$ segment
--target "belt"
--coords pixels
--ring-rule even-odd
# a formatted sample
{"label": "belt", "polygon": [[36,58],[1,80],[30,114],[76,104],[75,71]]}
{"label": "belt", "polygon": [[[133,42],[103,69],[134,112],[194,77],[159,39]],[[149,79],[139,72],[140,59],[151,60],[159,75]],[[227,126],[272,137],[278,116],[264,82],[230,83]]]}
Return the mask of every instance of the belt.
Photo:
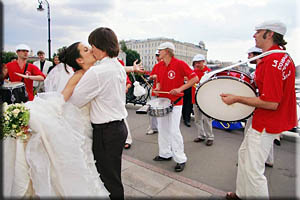
{"label": "belt", "polygon": [[119,123],[124,122],[124,119],[120,120],[111,121],[106,123],[101,124],[97,124],[91,123],[93,128],[98,128],[112,124],[116,124]]}

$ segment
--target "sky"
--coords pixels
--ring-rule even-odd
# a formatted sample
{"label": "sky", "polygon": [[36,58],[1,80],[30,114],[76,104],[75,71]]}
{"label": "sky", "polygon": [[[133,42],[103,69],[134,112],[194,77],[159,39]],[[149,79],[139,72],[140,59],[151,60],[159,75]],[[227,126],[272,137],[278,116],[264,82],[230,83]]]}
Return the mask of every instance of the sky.
{"label": "sky", "polygon": [[[208,51],[207,60],[217,60],[227,62],[235,62],[247,60],[247,50],[256,45],[253,36],[255,32],[254,27],[267,20],[278,20],[286,24],[287,30],[285,37],[287,50],[293,59],[296,65],[300,65],[300,40],[300,14],[296,12],[300,10],[300,0],[295,0],[48,0],[50,5],[51,33],[51,55],[63,46],[67,46],[78,41],[88,44],[87,39],[90,32],[99,27],[109,27],[115,32],[119,40],[126,40],[135,39],[142,40],[150,38],[163,37],[196,44],[200,41],[204,42]],[[38,50],[44,50],[48,58],[48,32],[47,9],[42,12],[37,11],[38,0],[2,0],[4,7],[4,51],[15,51],[15,46],[21,43],[29,44],[35,55]],[[42,0],[44,8],[47,8],[46,0]]]}

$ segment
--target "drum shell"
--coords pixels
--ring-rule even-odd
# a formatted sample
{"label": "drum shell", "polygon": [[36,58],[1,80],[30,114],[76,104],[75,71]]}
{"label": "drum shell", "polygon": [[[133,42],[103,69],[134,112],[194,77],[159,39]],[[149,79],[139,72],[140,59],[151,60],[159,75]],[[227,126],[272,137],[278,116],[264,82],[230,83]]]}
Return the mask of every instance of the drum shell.
{"label": "drum shell", "polygon": [[2,87],[0,87],[1,98],[2,102],[6,102],[9,104],[15,103],[19,103],[23,102],[24,103],[28,101],[28,95],[24,84],[20,84],[16,85],[8,86],[4,84]]}
{"label": "drum shell", "polygon": [[170,106],[165,108],[155,108],[150,106],[148,112],[149,115],[153,117],[162,117],[170,113],[171,111],[172,113],[173,107],[174,106]]}
{"label": "drum shell", "polygon": [[173,108],[173,103],[172,105],[170,99],[164,98],[157,98],[148,102],[149,107],[148,111],[147,111],[150,116],[155,117],[162,117],[172,112]]}

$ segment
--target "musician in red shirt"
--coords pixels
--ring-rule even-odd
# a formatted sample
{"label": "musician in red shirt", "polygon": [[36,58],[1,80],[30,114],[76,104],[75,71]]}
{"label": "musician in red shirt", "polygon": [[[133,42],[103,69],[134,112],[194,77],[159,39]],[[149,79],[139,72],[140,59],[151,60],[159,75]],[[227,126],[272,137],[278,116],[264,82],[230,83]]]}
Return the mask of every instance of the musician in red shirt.
{"label": "musician in red shirt", "polygon": [[[192,90],[192,99],[193,107],[195,118],[195,123],[197,128],[198,136],[198,137],[194,139],[194,143],[195,141],[196,143],[205,141],[207,138],[206,145],[209,146],[213,145],[214,137],[214,135],[212,129],[212,119],[207,117],[203,114],[195,103],[195,87],[193,87]],[[201,79],[205,72],[209,72],[212,70],[204,64],[205,62],[205,56],[201,54],[198,54],[194,56],[193,61],[194,72],[196,73],[199,78],[199,80]]]}
{"label": "musician in red shirt", "polygon": [[36,66],[30,63],[27,64],[28,65],[26,71],[25,70],[27,61],[30,49],[28,45],[22,44],[21,44],[16,47],[16,52],[18,57],[17,60],[9,63],[7,63],[7,70],[6,74],[4,74],[5,77],[9,76],[9,81],[14,82],[21,82],[23,78],[23,80],[26,90],[28,94],[28,100],[31,101],[34,99],[33,86],[33,81],[43,81],[46,77]]}
{"label": "musician in red shirt", "polygon": [[[290,56],[286,53],[273,53],[262,58],[258,64],[255,73],[255,81],[259,91],[259,97],[252,97],[238,96],[230,94],[221,94],[222,100],[229,105],[236,103],[240,103],[251,106],[256,107],[253,116],[253,120],[251,125],[246,134],[239,150],[237,179],[236,184],[236,193],[230,192],[226,195],[226,199],[253,198],[269,198],[267,179],[264,175],[266,161],[274,140],[280,133],[291,129],[297,126],[296,100],[295,89],[295,66]],[[272,50],[285,50],[286,41],[283,38],[286,32],[286,27],[283,23],[276,21],[267,21],[255,27],[256,32],[253,37],[255,37],[256,47],[261,48],[263,53]]]}
{"label": "musician in red shirt", "polygon": [[[174,57],[175,47],[171,42],[167,42],[160,44],[158,48],[160,56],[158,57],[163,60],[157,64],[159,71],[157,75],[157,83],[155,91],[167,92],[167,94],[157,93],[161,97],[165,97],[169,99],[175,104],[172,111],[168,114],[157,118],[158,124],[158,135],[159,155],[154,158],[155,161],[165,161],[173,159],[177,163],[175,167],[175,172],[180,172],[184,169],[187,158],[184,152],[184,148],[183,139],[180,130],[180,121],[181,117],[183,100],[182,99],[183,94],[182,92],[193,85],[199,80],[197,76],[189,66],[185,62]],[[184,79],[185,75],[189,80],[184,85]],[[177,100],[181,95],[181,99],[176,103],[173,102]]]}

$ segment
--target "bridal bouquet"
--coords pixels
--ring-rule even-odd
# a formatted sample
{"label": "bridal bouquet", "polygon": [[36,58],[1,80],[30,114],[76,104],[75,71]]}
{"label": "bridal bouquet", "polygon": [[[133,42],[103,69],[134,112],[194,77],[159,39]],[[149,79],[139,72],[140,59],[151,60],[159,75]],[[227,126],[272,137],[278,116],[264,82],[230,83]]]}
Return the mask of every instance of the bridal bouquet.
{"label": "bridal bouquet", "polygon": [[19,138],[23,140],[27,140],[29,135],[29,126],[28,128],[30,114],[29,109],[25,107],[26,106],[22,103],[10,104],[4,103],[2,109],[3,107],[3,112],[1,118],[1,124],[3,129],[3,133],[2,138],[5,138],[9,136],[15,138]]}

